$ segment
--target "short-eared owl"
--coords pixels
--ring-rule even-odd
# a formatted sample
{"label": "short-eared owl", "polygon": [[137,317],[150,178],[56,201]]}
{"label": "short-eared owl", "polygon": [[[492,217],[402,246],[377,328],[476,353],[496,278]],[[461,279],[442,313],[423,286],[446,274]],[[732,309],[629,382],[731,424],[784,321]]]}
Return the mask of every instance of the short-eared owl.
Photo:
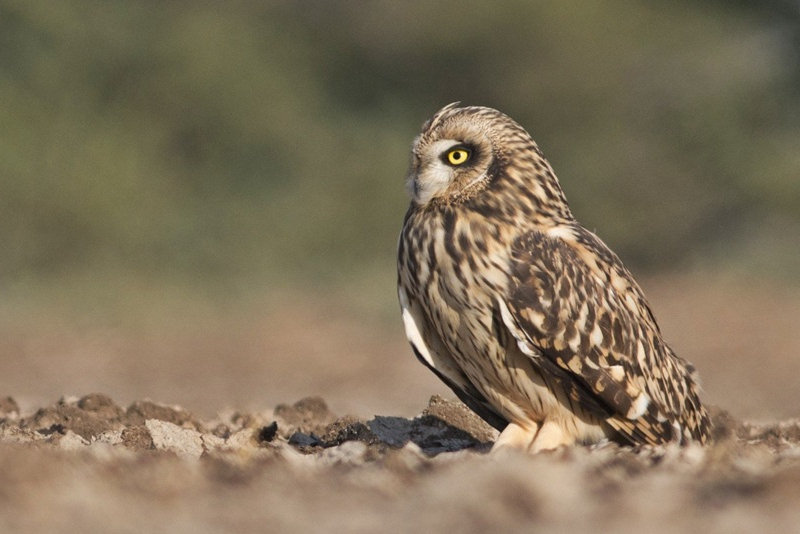
{"label": "short-eared owl", "polygon": [[597,442],[606,438],[626,445],[709,440],[710,420],[699,400],[694,368],[667,346],[640,287],[618,258],[599,238],[575,221],[554,172],[529,134],[506,114],[486,107],[460,107],[455,103],[442,108],[426,123],[413,143],[407,185],[411,200],[399,240],[398,291],[406,334],[416,356],[487,422],[502,431],[494,447],[512,446],[534,452],[569,444]]}

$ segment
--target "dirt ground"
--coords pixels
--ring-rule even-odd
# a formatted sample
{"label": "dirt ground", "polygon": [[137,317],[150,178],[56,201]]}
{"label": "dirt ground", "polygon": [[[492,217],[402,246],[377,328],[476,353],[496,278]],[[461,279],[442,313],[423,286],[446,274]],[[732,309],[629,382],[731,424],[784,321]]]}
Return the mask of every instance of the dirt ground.
{"label": "dirt ground", "polygon": [[764,425],[740,423],[724,412],[715,411],[716,443],[709,447],[648,447],[633,451],[612,445],[566,449],[534,456],[512,453],[487,453],[495,432],[459,403],[434,396],[420,417],[377,416],[368,420],[335,416],[318,396],[260,413],[231,412],[205,422],[180,409],[140,400],[123,409],[102,393],[63,400],[21,418],[13,398],[4,399],[0,454],[0,526],[3,532],[274,532],[320,531],[341,532],[477,532],[526,530],[537,525],[550,532],[575,531],[656,532],[791,532],[800,522],[800,420]]}
{"label": "dirt ground", "polygon": [[180,309],[160,314],[157,321],[128,324],[1,309],[0,382],[0,532],[283,532],[305,530],[345,532],[491,531],[538,530],[560,532],[583,530],[626,532],[792,532],[800,523],[800,357],[800,291],[733,281],[665,278],[647,281],[645,288],[669,342],[677,352],[695,363],[703,378],[705,402],[713,407],[717,438],[711,447],[623,449],[613,445],[565,449],[533,456],[487,453],[496,433],[456,401],[409,353],[399,325],[326,300],[295,299],[264,303],[263,313]]}

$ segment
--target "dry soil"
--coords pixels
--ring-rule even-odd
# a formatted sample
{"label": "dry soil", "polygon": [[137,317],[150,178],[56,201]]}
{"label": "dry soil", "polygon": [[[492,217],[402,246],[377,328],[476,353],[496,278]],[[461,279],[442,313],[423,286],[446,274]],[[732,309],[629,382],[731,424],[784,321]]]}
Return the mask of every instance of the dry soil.
{"label": "dry soil", "polygon": [[35,314],[23,306],[0,308],[0,507],[0,532],[449,532],[530,531],[561,532],[797,532],[800,527],[800,357],[800,294],[796,289],[703,279],[650,279],[644,286],[669,343],[699,369],[705,388],[702,398],[713,408],[716,440],[712,446],[623,448],[609,444],[565,449],[536,455],[488,453],[496,433],[456,401],[410,354],[397,320],[387,323],[332,299],[284,298],[247,310],[178,308],[159,312],[151,322],[77,318],[52,312]]}

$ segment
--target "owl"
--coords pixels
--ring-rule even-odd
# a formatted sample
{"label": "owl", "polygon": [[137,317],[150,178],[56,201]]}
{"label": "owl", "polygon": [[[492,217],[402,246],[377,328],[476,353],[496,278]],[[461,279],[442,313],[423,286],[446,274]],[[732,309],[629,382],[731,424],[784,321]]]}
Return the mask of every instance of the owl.
{"label": "owl", "polygon": [[461,107],[455,102],[441,109],[425,124],[413,143],[406,188],[412,200],[404,219],[398,247],[398,294],[406,336],[416,357],[454,391],[461,400],[500,432],[493,449],[508,447],[534,452],[575,444],[588,444],[608,440],[627,445],[708,442],[710,419],[699,399],[697,378],[693,366],[676,355],[666,343],[641,289],[617,256],[599,238],[576,221],[551,166],[526,130],[505,114],[487,107]]}

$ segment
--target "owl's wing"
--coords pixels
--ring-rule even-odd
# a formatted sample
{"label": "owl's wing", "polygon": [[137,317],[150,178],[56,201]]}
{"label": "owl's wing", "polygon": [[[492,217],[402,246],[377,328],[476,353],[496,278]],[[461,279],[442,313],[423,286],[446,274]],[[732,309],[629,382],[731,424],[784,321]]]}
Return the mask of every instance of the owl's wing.
{"label": "owl's wing", "polygon": [[407,294],[406,290],[401,286],[398,291],[405,331],[408,340],[416,357],[449,387],[453,390],[460,400],[494,428],[501,431],[507,426],[508,421],[498,414],[469,380],[449,354],[435,329],[429,327],[419,304]]}
{"label": "owl's wing", "polygon": [[675,430],[665,414],[671,412],[648,393],[644,367],[653,364],[652,351],[642,340],[658,334],[658,328],[640,290],[616,256],[594,235],[579,227],[576,231],[581,239],[569,242],[537,232],[528,233],[516,241],[512,251],[510,288],[506,299],[498,302],[499,312],[522,352],[526,354],[580,406],[613,427],[625,441],[632,443],[661,443],[675,438]]}

